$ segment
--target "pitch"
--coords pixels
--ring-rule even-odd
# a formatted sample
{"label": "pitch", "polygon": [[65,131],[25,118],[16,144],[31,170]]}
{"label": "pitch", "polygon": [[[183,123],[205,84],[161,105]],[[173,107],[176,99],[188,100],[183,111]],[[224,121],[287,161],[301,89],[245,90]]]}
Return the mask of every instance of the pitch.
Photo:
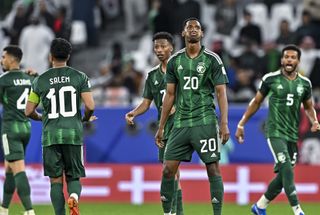
{"label": "pitch", "polygon": [[[80,205],[80,209],[81,215],[163,215],[160,203],[158,204],[150,204],[136,205],[117,203],[109,203],[84,203]],[[185,215],[212,215],[212,211],[211,206],[208,204],[186,203],[188,204],[184,204],[184,209]],[[250,215],[250,205],[243,206],[239,206],[235,204],[226,203],[223,207],[223,215]],[[287,203],[274,203],[268,207],[268,214],[277,215],[288,215],[293,214],[291,209]],[[320,203],[301,203],[305,213],[309,215],[319,215],[320,207]],[[35,205],[34,208],[37,215],[54,215],[53,209],[51,205]],[[12,204],[9,211],[11,215],[18,215],[22,214],[23,209],[21,205]]]}

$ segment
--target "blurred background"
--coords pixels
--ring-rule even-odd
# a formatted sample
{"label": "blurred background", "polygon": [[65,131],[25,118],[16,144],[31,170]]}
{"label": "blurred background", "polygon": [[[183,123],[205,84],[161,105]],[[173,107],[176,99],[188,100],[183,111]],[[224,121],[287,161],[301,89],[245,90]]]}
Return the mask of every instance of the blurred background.
{"label": "blurred background", "polygon": [[[86,125],[85,134],[86,160],[88,168],[89,181],[100,177],[110,180],[120,180],[130,176],[118,171],[135,174],[137,164],[148,175],[156,174],[153,180],[157,180],[154,196],[132,200],[129,194],[123,199],[135,203],[158,200],[158,190],[161,167],[157,159],[157,149],[154,143],[154,134],[157,128],[157,115],[154,107],[144,115],[136,118],[135,127],[128,127],[123,116],[140,102],[146,76],[149,70],[159,63],[153,53],[152,36],[155,32],[166,31],[175,36],[175,52],[184,46],[181,34],[183,21],[189,17],[196,17],[201,21],[204,32],[203,44],[222,58],[229,78],[228,97],[230,104],[229,118],[231,138],[227,145],[222,146],[223,167],[230,176],[231,183],[235,183],[242,176],[248,175],[248,195],[245,199],[239,190],[230,188],[230,195],[227,200],[245,204],[263,192],[263,187],[253,191],[249,189],[252,180],[262,180],[265,187],[268,179],[272,178],[272,168],[273,160],[263,133],[264,124],[267,114],[267,102],[246,125],[246,139],[244,145],[238,145],[234,137],[236,126],[248,103],[255,94],[261,77],[265,74],[279,69],[280,65],[281,50],[284,45],[293,43],[299,46],[302,51],[299,72],[311,80],[317,110],[319,110],[320,96],[320,6],[319,0],[93,0],[0,0],[0,49],[9,44],[17,44],[22,48],[24,55],[22,61],[23,67],[35,69],[40,74],[49,67],[48,53],[51,40],[55,37],[62,37],[70,40],[73,45],[73,51],[69,65],[85,73],[90,77],[97,109],[95,113],[99,118],[95,123]],[[299,161],[302,172],[307,170],[311,172],[300,179],[302,183],[311,182],[311,187],[303,187],[298,189],[310,190],[303,199],[319,200],[319,184],[313,182],[320,181],[320,175],[310,176],[319,171],[320,157],[320,143],[319,134],[311,134],[309,123],[302,110],[299,146],[300,154]],[[36,178],[41,171],[41,124],[33,121],[32,136],[27,153],[27,162],[35,175],[35,184],[39,184]],[[115,200],[121,197],[111,195],[105,185],[104,189],[89,190],[87,198]],[[195,171],[193,178],[182,171],[182,181],[199,180]],[[195,170],[201,168],[199,159],[195,154],[192,163]],[[257,179],[252,178],[251,171],[258,175],[267,171],[267,176]],[[200,172],[200,179],[206,184],[205,172]],[[149,169],[147,165],[155,165],[156,173],[153,168]],[[111,187],[116,190],[121,193],[121,187]],[[40,202],[46,198],[37,197]]]}

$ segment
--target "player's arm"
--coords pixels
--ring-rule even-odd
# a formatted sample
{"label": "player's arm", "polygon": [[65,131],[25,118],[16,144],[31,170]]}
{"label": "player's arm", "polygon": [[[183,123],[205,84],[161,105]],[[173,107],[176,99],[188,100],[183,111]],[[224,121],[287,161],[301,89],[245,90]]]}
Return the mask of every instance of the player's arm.
{"label": "player's arm", "polygon": [[37,121],[41,121],[42,119],[42,114],[38,113],[36,110],[37,107],[40,102],[40,100],[39,96],[34,92],[32,90],[29,96],[25,111],[25,115],[30,118]]}
{"label": "player's arm", "polygon": [[250,102],[242,118],[239,122],[237,126],[237,130],[235,135],[239,143],[243,143],[244,139],[244,126],[249,119],[255,114],[260,107],[265,97],[263,95],[260,91],[258,91],[255,96]]}
{"label": "player's arm", "polygon": [[134,121],[133,121],[135,117],[140,115],[144,113],[149,109],[152,102],[152,100],[145,98],[143,98],[142,102],[134,109],[127,113],[126,113],[125,117],[127,124],[132,125],[134,124]]}
{"label": "player's arm", "polygon": [[312,98],[309,98],[303,102],[304,109],[307,116],[312,125],[311,130],[313,132],[319,131],[320,130],[320,126],[317,117],[316,112],[314,108],[314,103]]}
{"label": "player's arm", "polygon": [[225,144],[228,140],[230,136],[230,134],[228,126],[228,104],[226,92],[226,85],[224,84],[220,85],[216,85],[215,87],[215,91],[217,98],[218,103],[220,112],[220,137],[222,140],[222,144]]}
{"label": "player's arm", "polygon": [[95,105],[92,94],[91,92],[82,92],[81,94],[81,98],[85,106],[84,116],[83,116],[82,120],[83,122],[94,121],[96,118],[93,114],[95,106]]}
{"label": "player's arm", "polygon": [[174,83],[167,83],[167,88],[166,93],[162,106],[161,116],[159,124],[159,127],[155,137],[156,138],[156,142],[159,147],[163,147],[162,139],[164,127],[166,123],[169,116],[171,110],[174,104],[175,98],[176,84]]}

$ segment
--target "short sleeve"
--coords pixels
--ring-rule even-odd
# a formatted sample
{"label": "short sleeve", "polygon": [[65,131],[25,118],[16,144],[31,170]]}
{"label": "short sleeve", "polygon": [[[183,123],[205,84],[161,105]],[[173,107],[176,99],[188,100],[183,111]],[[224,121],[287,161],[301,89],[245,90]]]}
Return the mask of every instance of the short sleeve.
{"label": "short sleeve", "polygon": [[91,90],[91,86],[88,76],[86,74],[82,73],[81,80],[80,91],[81,93],[86,92],[90,92]]}
{"label": "short sleeve", "polygon": [[152,92],[151,81],[150,73],[149,72],[147,79],[146,78],[143,94],[143,98],[150,99],[148,100],[153,100],[153,96]]}
{"label": "short sleeve", "polygon": [[166,83],[176,83],[178,82],[175,72],[174,64],[174,60],[172,57],[171,60],[170,59],[167,65],[165,79]]}
{"label": "short sleeve", "polygon": [[215,62],[217,63],[213,63],[212,72],[212,76],[213,84],[216,85],[220,85],[229,83],[225,68],[224,67],[222,63],[221,63]]}
{"label": "short sleeve", "polygon": [[259,89],[260,93],[264,96],[267,96],[269,92],[270,88],[269,84],[268,84],[267,80],[263,80],[260,82]]}

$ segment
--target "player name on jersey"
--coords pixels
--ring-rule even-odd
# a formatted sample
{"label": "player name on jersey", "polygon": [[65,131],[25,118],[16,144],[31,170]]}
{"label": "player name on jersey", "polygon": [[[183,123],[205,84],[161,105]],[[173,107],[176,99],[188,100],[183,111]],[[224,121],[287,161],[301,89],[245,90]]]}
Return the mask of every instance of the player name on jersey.
{"label": "player name on jersey", "polygon": [[70,77],[64,76],[60,76],[62,77],[57,77],[51,78],[49,79],[50,83],[50,85],[62,83],[69,83],[70,81]]}
{"label": "player name on jersey", "polygon": [[31,85],[31,80],[27,79],[14,79],[13,82],[15,86],[30,85]]}

